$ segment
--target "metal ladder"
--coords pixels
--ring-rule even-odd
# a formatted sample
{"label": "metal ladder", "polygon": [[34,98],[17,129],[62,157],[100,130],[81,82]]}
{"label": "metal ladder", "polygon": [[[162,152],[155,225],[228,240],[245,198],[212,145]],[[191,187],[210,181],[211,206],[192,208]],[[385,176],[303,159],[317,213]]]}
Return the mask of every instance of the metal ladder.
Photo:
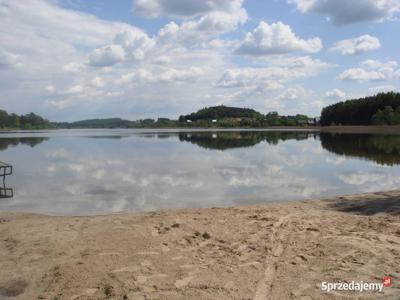
{"label": "metal ladder", "polygon": [[12,198],[13,196],[13,189],[11,188],[7,188],[5,184],[5,178],[7,175],[11,175],[13,173],[13,169],[12,165],[0,161],[0,177],[2,177],[2,186],[0,186],[0,198]]}

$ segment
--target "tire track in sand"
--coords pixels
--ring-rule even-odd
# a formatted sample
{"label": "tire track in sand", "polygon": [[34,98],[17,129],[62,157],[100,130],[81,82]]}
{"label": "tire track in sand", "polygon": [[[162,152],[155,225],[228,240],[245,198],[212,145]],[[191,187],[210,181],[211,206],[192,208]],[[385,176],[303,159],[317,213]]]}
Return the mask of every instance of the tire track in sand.
{"label": "tire track in sand", "polygon": [[265,265],[266,267],[263,278],[258,282],[256,292],[252,300],[266,300],[270,299],[270,297],[277,267],[278,260],[282,255],[288,243],[288,237],[291,233],[290,229],[291,227],[291,218],[295,214],[289,214],[280,218],[279,218],[277,222],[273,225],[272,229],[271,238],[271,252],[267,255]]}

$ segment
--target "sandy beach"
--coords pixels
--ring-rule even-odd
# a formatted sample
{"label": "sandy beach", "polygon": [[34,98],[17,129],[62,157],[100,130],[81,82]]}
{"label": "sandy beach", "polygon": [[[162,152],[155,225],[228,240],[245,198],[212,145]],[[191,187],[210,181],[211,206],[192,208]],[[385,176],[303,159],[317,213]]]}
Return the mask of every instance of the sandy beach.
{"label": "sandy beach", "polygon": [[[56,217],[28,214],[0,213],[0,299],[238,299],[400,299],[400,191],[394,191],[326,199],[223,208],[183,210],[87,217]],[[383,293],[365,292],[321,291],[321,283],[346,281],[382,282],[383,276],[392,276],[393,283],[391,287],[384,287]]]}

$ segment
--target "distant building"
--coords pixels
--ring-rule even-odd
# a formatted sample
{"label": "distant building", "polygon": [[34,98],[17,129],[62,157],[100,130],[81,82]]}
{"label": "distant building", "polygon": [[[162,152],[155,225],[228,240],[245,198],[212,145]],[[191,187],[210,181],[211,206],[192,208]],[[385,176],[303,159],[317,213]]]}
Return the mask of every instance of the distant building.
{"label": "distant building", "polygon": [[213,121],[212,119],[212,123],[216,123],[217,121],[215,118]]}
{"label": "distant building", "polygon": [[309,125],[315,125],[315,119],[309,119],[308,122]]}
{"label": "distant building", "polygon": [[188,123],[192,123],[192,121],[190,120],[185,121]]}

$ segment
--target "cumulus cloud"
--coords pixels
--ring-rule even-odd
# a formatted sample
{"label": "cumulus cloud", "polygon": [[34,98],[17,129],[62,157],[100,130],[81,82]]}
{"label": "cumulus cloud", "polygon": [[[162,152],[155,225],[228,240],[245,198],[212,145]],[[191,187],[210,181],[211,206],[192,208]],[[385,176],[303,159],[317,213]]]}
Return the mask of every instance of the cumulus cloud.
{"label": "cumulus cloud", "polygon": [[[201,107],[222,104],[253,107],[263,111],[282,109],[282,113],[315,111],[319,104],[300,90],[303,82],[333,66],[320,60],[305,56],[297,57],[298,53],[315,53],[322,48],[320,38],[299,36],[289,26],[282,23],[261,23],[241,41],[236,38],[241,24],[246,22],[247,14],[242,1],[235,0],[185,1],[136,1],[136,12],[141,4],[141,13],[147,16],[166,16],[172,19],[159,26],[158,31],[150,35],[146,27],[140,28],[124,23],[103,20],[86,12],[63,8],[59,1],[33,0],[24,2],[8,0],[0,0],[0,27],[7,29],[0,32],[0,90],[6,96],[2,103],[7,110],[22,113],[27,110],[37,112],[52,120],[70,120],[115,115],[130,119],[160,116],[175,118],[179,113],[188,113]],[[392,65],[376,66],[371,62],[366,62],[358,68],[386,74],[387,78],[397,78],[398,67]],[[242,57],[231,55],[233,51],[246,47],[247,54]],[[277,98],[285,91],[288,101],[281,101]],[[152,11],[143,7],[152,2],[156,7]]]}
{"label": "cumulus cloud", "polygon": [[190,0],[181,1],[179,0],[135,0],[134,3],[135,11],[147,17],[151,17],[152,18],[161,16],[178,17],[192,17],[205,14],[216,11],[219,11],[227,13],[231,13],[236,12],[241,9],[243,0],[210,0],[206,1]]}
{"label": "cumulus cloud", "polygon": [[153,72],[145,69],[140,69],[134,72],[122,75],[120,79],[117,82],[122,85],[134,83],[163,83],[176,82],[194,82],[197,78],[203,74],[203,70],[199,68],[195,67],[191,67],[187,69],[177,69],[171,68],[159,69]]}
{"label": "cumulus cloud", "polygon": [[48,91],[49,93],[53,93],[57,90],[56,89],[53,85],[49,85],[47,86],[46,87],[46,91]]}
{"label": "cumulus cloud", "polygon": [[369,88],[369,91],[375,94],[378,93],[394,91],[399,91],[399,88],[393,85],[382,85],[380,86],[376,86]]}
{"label": "cumulus cloud", "polygon": [[344,81],[356,81],[360,82],[371,81],[381,81],[400,78],[400,69],[398,69],[398,63],[395,61],[390,61],[383,63],[378,60],[367,60],[362,62],[358,68],[351,68],[346,70],[340,74],[337,78]]}
{"label": "cumulus cloud", "polygon": [[380,48],[381,44],[378,38],[367,34],[356,38],[351,39],[347,39],[336,42],[332,50],[339,52],[344,55],[357,55],[373,50]]}
{"label": "cumulus cloud", "polygon": [[131,28],[128,30],[122,31],[116,35],[114,39],[114,43],[121,46],[124,49],[126,57],[135,60],[140,60],[144,58],[147,51],[151,50],[155,43],[153,39],[148,36],[147,34],[142,31],[135,28]]}
{"label": "cumulus cloud", "polygon": [[312,93],[301,86],[296,86],[287,89],[276,98],[278,100],[288,100],[292,101],[295,100],[304,99],[311,96]]}
{"label": "cumulus cloud", "polygon": [[398,0],[360,0],[356,1],[340,0],[288,0],[289,3],[294,3],[297,7],[297,9],[303,13],[315,13],[324,15],[332,22],[337,25],[342,25],[362,22],[375,21],[381,21],[392,17],[392,16],[400,11],[400,4]]}
{"label": "cumulus cloud", "polygon": [[268,89],[278,89],[282,87],[284,83],[292,80],[316,75],[325,70],[331,67],[331,65],[316,59],[312,59],[307,56],[306,57],[292,58],[282,58],[270,63],[272,64],[268,67],[250,68],[241,68],[227,69],[222,75],[215,85],[222,88],[253,87],[264,87]]}
{"label": "cumulus cloud", "polygon": [[[156,38],[159,45],[174,43],[182,44],[185,46],[202,46],[207,45],[207,43],[215,45],[219,35],[236,29],[238,25],[243,24],[247,19],[247,14],[244,10],[240,10],[237,14],[228,14],[224,12],[213,12],[195,19],[186,20],[178,24],[173,21],[167,24],[159,30],[158,35]],[[224,46],[224,42],[220,41],[219,46]]]}
{"label": "cumulus cloud", "polygon": [[111,66],[119,62],[122,62],[125,58],[126,54],[124,50],[121,45],[111,44],[113,45],[108,45],[100,47],[94,50],[90,55],[88,64],[92,66],[101,67]]}
{"label": "cumulus cloud", "polygon": [[237,26],[246,22],[248,17],[246,11],[242,6],[244,0],[215,0],[205,1],[189,0],[184,2],[175,0],[171,1],[161,0],[135,0],[135,10],[145,16],[150,17],[168,16],[174,18],[184,18],[180,25],[175,22],[171,22],[161,29],[159,33],[160,39],[171,39],[175,41],[188,41],[198,43],[211,38],[217,34],[227,32],[234,30]]}
{"label": "cumulus cloud", "polygon": [[327,91],[324,95],[326,99],[333,100],[337,100],[344,99],[346,97],[346,93],[342,91],[339,89],[332,89],[334,90]]}
{"label": "cumulus cloud", "polygon": [[86,66],[82,63],[74,62],[70,62],[72,63],[65,64],[62,68],[66,73],[77,74],[83,71],[85,67]]}
{"label": "cumulus cloud", "polygon": [[6,51],[4,51],[0,49],[0,69],[11,68],[22,66],[22,64],[19,60],[19,59],[18,55],[13,54]]}
{"label": "cumulus cloud", "polygon": [[216,84],[216,87],[225,88],[258,87],[263,87],[263,89],[273,90],[282,88],[284,86],[280,82],[275,73],[282,71],[283,70],[275,70],[264,68],[239,68],[235,69],[229,69],[224,72]]}
{"label": "cumulus cloud", "polygon": [[93,78],[90,82],[90,84],[94,87],[99,88],[103,87],[105,83],[104,84],[104,80],[100,77],[96,76],[98,77]]}
{"label": "cumulus cloud", "polygon": [[280,22],[269,25],[268,23],[262,21],[253,32],[248,32],[243,40],[235,51],[236,54],[241,54],[258,56],[274,54],[282,54],[294,52],[316,53],[322,49],[322,43],[319,38],[303,39],[296,36],[289,25],[284,24]]}
{"label": "cumulus cloud", "polygon": [[80,93],[84,90],[83,86],[79,85],[75,85],[71,87],[67,90],[67,92],[65,93],[70,94],[76,94]]}

